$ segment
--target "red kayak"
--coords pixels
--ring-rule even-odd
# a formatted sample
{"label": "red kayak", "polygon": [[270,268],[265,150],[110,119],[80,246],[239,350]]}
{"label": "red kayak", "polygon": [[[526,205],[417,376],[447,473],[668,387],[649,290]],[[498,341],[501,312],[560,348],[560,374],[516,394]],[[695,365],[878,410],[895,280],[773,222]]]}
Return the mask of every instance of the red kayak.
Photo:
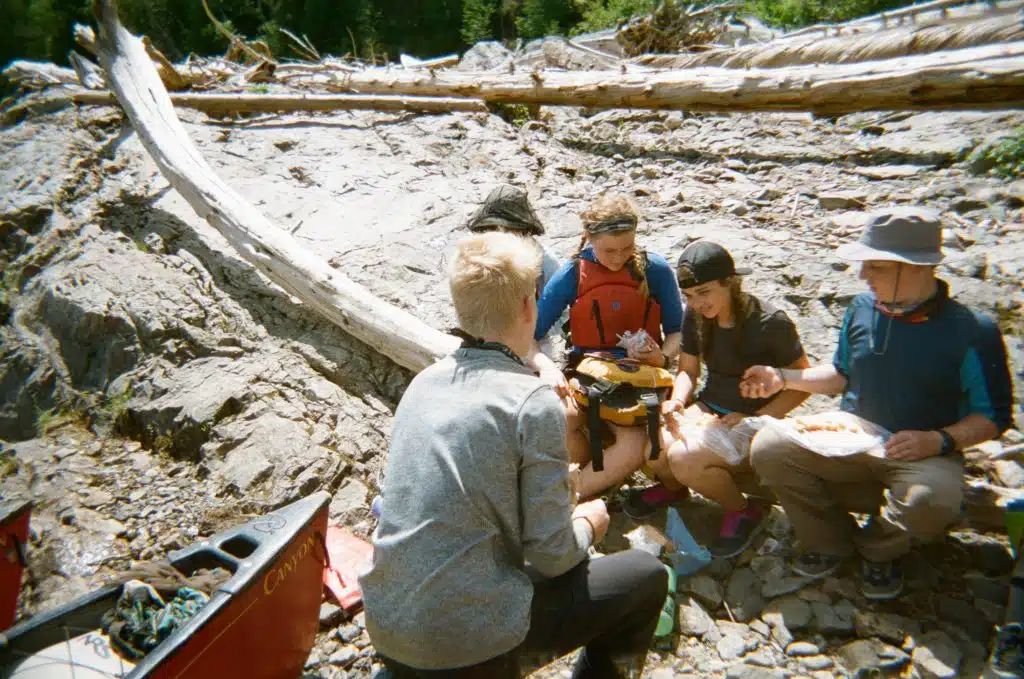
{"label": "red kayak", "polygon": [[21,679],[106,678],[144,679],[223,679],[230,676],[251,679],[294,679],[300,675],[316,638],[322,594],[329,493],[318,493],[169,555],[172,566],[187,576],[199,569],[223,568],[233,573],[199,612],[136,663],[124,660],[112,650],[109,640],[100,630],[102,615],[116,604],[122,587],[108,587],[18,625],[0,637],[0,677]]}
{"label": "red kayak", "polygon": [[4,630],[12,626],[16,618],[18,597],[21,587],[23,570],[26,566],[25,547],[28,536],[30,515],[32,506],[31,501],[11,502],[0,503],[0,630]]}

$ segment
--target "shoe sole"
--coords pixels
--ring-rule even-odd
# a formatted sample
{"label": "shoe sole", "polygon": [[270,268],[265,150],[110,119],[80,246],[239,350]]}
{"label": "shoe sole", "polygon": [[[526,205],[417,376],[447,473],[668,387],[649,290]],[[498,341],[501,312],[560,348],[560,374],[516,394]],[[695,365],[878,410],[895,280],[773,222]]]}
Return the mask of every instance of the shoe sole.
{"label": "shoe sole", "polygon": [[873,601],[884,601],[896,599],[901,596],[905,588],[901,585],[898,589],[891,592],[881,593],[868,593],[861,589],[860,592],[866,599]]}
{"label": "shoe sole", "polygon": [[832,567],[824,571],[816,573],[806,571],[793,564],[790,565],[790,569],[797,575],[815,580],[823,579],[836,573],[841,568],[841,562],[836,564]]}
{"label": "shoe sole", "polygon": [[762,520],[754,529],[746,541],[742,545],[730,552],[726,553],[717,553],[713,551],[711,553],[712,557],[718,559],[725,559],[732,558],[739,555],[749,547],[757,536],[765,529],[766,520]]}

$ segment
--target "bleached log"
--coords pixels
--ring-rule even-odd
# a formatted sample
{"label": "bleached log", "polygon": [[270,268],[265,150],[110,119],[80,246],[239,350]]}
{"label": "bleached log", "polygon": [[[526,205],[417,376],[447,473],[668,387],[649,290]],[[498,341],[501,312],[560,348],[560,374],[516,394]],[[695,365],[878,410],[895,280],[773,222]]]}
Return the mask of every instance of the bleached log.
{"label": "bleached log", "polygon": [[878,33],[851,35],[802,41],[776,41],[733,48],[715,49],[695,54],[652,54],[635,58],[635,63],[660,68],[680,69],[713,66],[732,68],[773,68],[798,64],[851,63],[870,61],[983,45],[1024,40],[1024,20],[1018,13],[998,12],[980,19],[963,19],[941,23],[895,28]]}
{"label": "bleached log", "polygon": [[[190,108],[210,114],[228,114],[239,113],[352,110],[403,111],[427,113],[441,113],[458,111],[488,113],[487,105],[480,99],[427,97],[409,97],[390,95],[314,95],[214,94],[195,94],[175,93],[170,95],[171,102],[175,107]],[[72,91],[53,96],[27,99],[4,113],[4,122],[9,123],[34,112],[52,112],[73,105],[118,105],[118,100],[111,91]]]}
{"label": "bleached log", "polygon": [[403,67],[415,69],[426,69],[445,68],[453,66],[459,62],[460,56],[457,54],[453,54],[424,60],[404,54],[400,54],[400,62]]}
{"label": "bleached log", "polygon": [[96,64],[75,52],[71,51],[69,54],[69,59],[81,85],[88,89],[101,89],[105,87],[105,82],[102,71]]}
{"label": "bleached log", "polygon": [[214,173],[193,143],[173,111],[171,101],[140,40],[119,24],[113,0],[93,0],[93,9],[99,28],[96,51],[112,88],[142,142],[168,181],[207,222],[224,236],[240,254],[273,281],[356,338],[405,367],[417,372],[452,350],[458,343],[456,339],[427,325],[409,313],[384,302],[300,246],[287,231],[275,225]]}
{"label": "bleached log", "polygon": [[39,89],[59,85],[69,85],[78,83],[78,77],[74,70],[58,66],[52,63],[23,60],[15,60],[2,70],[2,75],[13,83],[31,89]]}
{"label": "bleached log", "polygon": [[397,70],[373,69],[347,74],[328,86],[335,90],[362,93],[477,97],[497,103],[586,106],[596,108],[632,108],[710,111],[808,111],[825,114],[839,114],[871,110],[1004,109],[1024,106],[1024,41],[886,60],[821,67],[804,65],[784,68],[740,70],[708,67],[687,70],[627,73],[600,71],[568,72],[546,71],[518,74],[441,71],[426,74]]}
{"label": "bleached log", "polygon": [[886,28],[917,22],[920,17],[925,21],[945,20],[953,9],[961,9],[957,16],[976,18],[996,8],[1020,7],[1018,0],[1003,0],[999,3],[995,0],[933,0],[898,9],[867,16],[836,24],[816,24],[783,35],[777,38],[775,42],[801,38],[813,35],[824,37],[831,35],[847,35],[882,30]]}

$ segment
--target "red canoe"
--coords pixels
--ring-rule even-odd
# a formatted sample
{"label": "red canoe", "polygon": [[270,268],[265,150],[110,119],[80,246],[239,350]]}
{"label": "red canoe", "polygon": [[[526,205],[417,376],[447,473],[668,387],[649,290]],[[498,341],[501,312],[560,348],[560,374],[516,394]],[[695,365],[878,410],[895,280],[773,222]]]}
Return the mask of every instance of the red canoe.
{"label": "red canoe", "polygon": [[233,574],[214,594],[203,609],[135,665],[119,659],[99,629],[103,613],[112,607],[120,595],[120,587],[106,588],[16,626],[0,637],[0,676],[21,679],[105,678],[144,679],[223,679],[230,676],[251,679],[294,679],[300,675],[317,634],[322,594],[329,493],[320,492],[290,505],[169,555],[172,565],[187,576],[201,568],[224,567]]}
{"label": "red canoe", "polygon": [[0,502],[0,630],[5,630],[13,624],[16,618],[18,597],[21,588],[22,574],[26,565],[25,554],[25,546],[28,536],[30,515],[32,506],[32,501]]}

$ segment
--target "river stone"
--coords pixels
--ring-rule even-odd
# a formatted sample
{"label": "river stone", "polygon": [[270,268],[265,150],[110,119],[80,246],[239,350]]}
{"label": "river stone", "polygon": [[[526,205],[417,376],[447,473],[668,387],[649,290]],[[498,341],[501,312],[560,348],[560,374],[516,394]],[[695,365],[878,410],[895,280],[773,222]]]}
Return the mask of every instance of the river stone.
{"label": "river stone", "polygon": [[761,616],[764,621],[773,627],[783,624],[790,630],[800,630],[806,628],[810,622],[812,615],[811,606],[806,602],[794,596],[787,596],[775,600],[767,604]]}
{"label": "river stone", "polygon": [[794,641],[786,647],[786,655],[793,657],[812,656],[820,653],[820,648],[816,645],[810,642],[804,641]]}
{"label": "river stone", "polygon": [[693,636],[704,636],[714,624],[713,620],[696,599],[686,596],[680,596],[678,606],[677,619],[679,632],[684,635]]}
{"label": "river stone", "polygon": [[961,652],[947,634],[938,630],[933,630],[915,639],[916,647],[913,652],[913,662],[915,667],[924,679],[951,679],[957,677],[962,658]]}
{"label": "river stone", "polygon": [[764,605],[764,601],[760,593],[760,584],[755,574],[751,569],[744,567],[734,571],[729,580],[726,592],[726,599],[734,616],[738,621],[746,622],[759,615]]}
{"label": "river stone", "polygon": [[826,634],[846,634],[854,632],[854,617],[856,610],[854,606],[849,600],[843,599],[834,606],[818,603],[811,604],[814,616],[814,629]]}
{"label": "river stone", "polygon": [[745,663],[737,663],[729,667],[726,673],[726,679],[785,679],[788,673],[780,669],[771,669]]}
{"label": "river stone", "polygon": [[818,199],[819,205],[822,209],[829,210],[840,210],[863,209],[867,198],[865,193],[854,191],[842,191],[838,192],[826,193],[819,194]]}
{"label": "river stone", "polygon": [[690,594],[695,597],[705,606],[711,610],[717,610],[722,602],[723,598],[721,585],[713,578],[708,575],[700,574],[688,578],[682,585],[682,591]]}
{"label": "river stone", "polygon": [[853,618],[858,637],[877,637],[894,644],[902,645],[907,636],[913,636],[920,633],[920,628],[917,622],[895,614],[875,611],[866,611],[858,610]]}
{"label": "river stone", "polygon": [[771,577],[762,585],[761,592],[763,598],[768,600],[796,592],[816,580],[808,577],[791,575],[781,578]]}
{"label": "river stone", "polygon": [[812,655],[814,656],[804,657],[800,659],[800,664],[807,669],[812,671],[819,670],[824,670],[830,668],[834,665],[834,661],[830,658],[824,655]]}
{"label": "river stone", "polygon": [[716,644],[716,648],[722,660],[727,661],[735,659],[743,655],[746,651],[746,644],[743,638],[734,634],[727,634]]}
{"label": "river stone", "polygon": [[889,670],[901,667],[908,661],[909,656],[901,650],[875,639],[862,639],[845,644],[837,650],[837,656],[846,668],[852,673],[876,669],[885,669]]}

